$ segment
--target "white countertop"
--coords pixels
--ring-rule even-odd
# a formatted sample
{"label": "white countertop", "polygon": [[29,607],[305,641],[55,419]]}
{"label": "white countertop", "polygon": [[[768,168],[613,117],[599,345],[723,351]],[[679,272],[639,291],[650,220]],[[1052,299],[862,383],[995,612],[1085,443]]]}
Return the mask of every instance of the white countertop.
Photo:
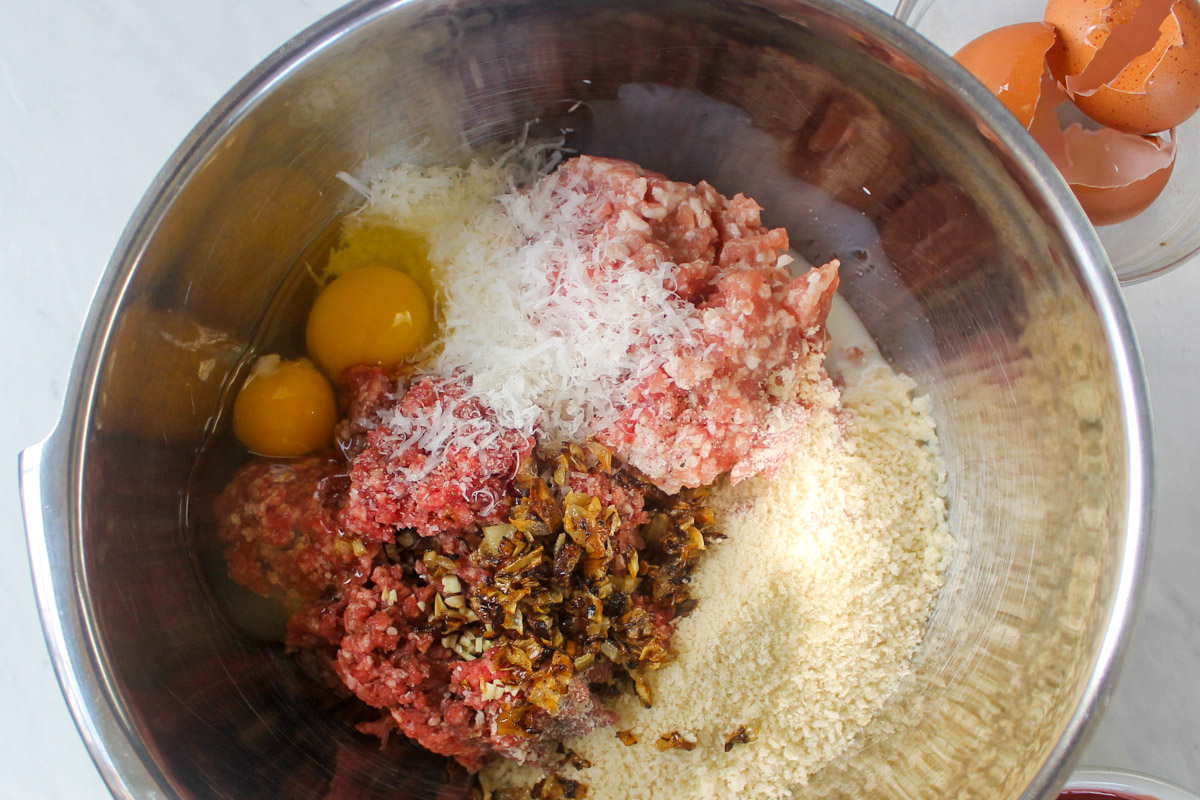
{"label": "white countertop", "polygon": [[[75,730],[55,680],[38,623],[28,571],[17,492],[15,453],[48,432],[56,419],[80,326],[95,284],[130,214],[161,165],[200,117],[236,80],[286,39],[340,4],[335,0],[2,0],[0,18],[0,421],[0,450],[9,461],[7,478],[0,474],[0,583],[9,630],[0,663],[0,796],[41,800],[105,798],[107,793]],[[1200,326],[1200,262],[1125,292],[1146,361],[1157,431],[1158,498],[1150,578],[1130,654],[1111,705],[1083,759],[1086,764],[1124,767],[1155,775],[1200,792],[1200,579]]]}

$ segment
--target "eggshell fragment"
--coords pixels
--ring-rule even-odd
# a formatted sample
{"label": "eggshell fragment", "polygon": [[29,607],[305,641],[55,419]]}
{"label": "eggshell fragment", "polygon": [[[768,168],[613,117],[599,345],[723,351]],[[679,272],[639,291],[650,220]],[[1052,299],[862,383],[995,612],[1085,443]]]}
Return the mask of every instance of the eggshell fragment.
{"label": "eggshell fragment", "polygon": [[1128,220],[1148,208],[1165,188],[1175,165],[1176,143],[1173,131],[1163,137],[1149,137],[1119,132],[1109,128],[1090,130],[1076,122],[1064,130],[1068,163],[1058,166],[1093,225],[1110,225]]}
{"label": "eggshell fragment", "polygon": [[1061,43],[1046,58],[1055,77],[1064,85],[1076,105],[1093,120],[1121,131],[1142,134],[1161,132],[1179,125],[1200,108],[1200,4],[1195,0],[1049,0],[1044,19],[1057,30]]}
{"label": "eggshell fragment", "polygon": [[1174,167],[1176,151],[1174,130],[1163,136],[1145,136],[1126,133],[1099,126],[1089,120],[1087,125],[1070,119],[1086,120],[1047,70],[1043,76],[1040,99],[1029,128],[1030,133],[1058,168],[1094,225],[1108,225],[1126,221],[1149,207],[1164,189]]}
{"label": "eggshell fragment", "polygon": [[984,84],[1017,118],[1023,126],[1029,128],[1042,92],[1042,81],[1047,53],[1056,43],[1057,34],[1051,26],[1039,21],[1006,26],[990,31],[971,41],[955,54],[954,58]]}
{"label": "eggshell fragment", "polygon": [[1034,139],[1058,167],[1069,162],[1066,143],[1058,114],[1059,109],[1072,102],[1056,81],[1048,67],[1044,67],[1041,81],[1039,99],[1034,116],[1027,128]]}

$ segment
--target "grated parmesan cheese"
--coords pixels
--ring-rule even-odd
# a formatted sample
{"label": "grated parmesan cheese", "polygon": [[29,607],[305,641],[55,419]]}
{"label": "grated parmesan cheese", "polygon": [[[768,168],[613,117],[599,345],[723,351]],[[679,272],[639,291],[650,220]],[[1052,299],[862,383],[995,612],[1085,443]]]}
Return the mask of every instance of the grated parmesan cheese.
{"label": "grated parmesan cheese", "polygon": [[[584,439],[614,418],[626,386],[660,368],[671,349],[666,343],[691,343],[700,322],[671,288],[675,265],[665,261],[652,270],[618,268],[629,261],[580,223],[594,215],[591,198],[549,172],[553,161],[536,148],[486,165],[476,162],[464,168],[401,166],[379,176],[370,186],[368,203],[346,222],[349,228],[382,222],[424,235],[430,246],[430,259],[437,272],[440,337],[423,356],[422,369],[443,377],[470,376],[470,394],[493,410],[499,424],[536,437],[546,448]],[[646,224],[636,217],[626,225]]]}
{"label": "grated parmesan cheese", "polygon": [[[504,433],[493,423],[483,419],[477,414],[473,418],[464,414],[462,401],[449,403],[440,396],[433,406],[403,413],[396,407],[383,408],[379,413],[380,421],[398,446],[392,452],[393,459],[413,448],[428,454],[441,455],[452,450],[486,453]],[[430,457],[422,460],[415,470],[399,465],[394,468],[408,481],[415,483],[423,479],[441,463],[441,459]],[[483,514],[488,515],[499,500],[493,497]],[[469,501],[476,498],[465,497]]]}

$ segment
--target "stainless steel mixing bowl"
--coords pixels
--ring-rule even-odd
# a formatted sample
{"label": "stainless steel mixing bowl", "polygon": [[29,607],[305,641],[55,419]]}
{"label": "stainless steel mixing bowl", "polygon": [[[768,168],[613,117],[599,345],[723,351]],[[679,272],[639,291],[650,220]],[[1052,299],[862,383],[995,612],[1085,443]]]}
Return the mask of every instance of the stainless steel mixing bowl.
{"label": "stainless steel mixing bowl", "polygon": [[710,178],[725,192],[748,191],[808,258],[842,257],[844,294],[893,363],[914,376],[931,398],[949,471],[949,504],[958,547],[911,677],[845,757],[821,771],[797,797],[1040,798],[1055,789],[1112,687],[1143,564],[1150,491],[1150,438],[1145,386],[1132,334],[1102,248],[1052,166],[997,103],[933,48],[864,3],[829,0],[590,0],[411,1],[354,3],[291,41],[233,89],[197,127],[150,188],[112,258],[86,324],[61,422],[51,438],[22,455],[22,481],[31,556],[47,640],[74,718],[114,795],[143,798],[448,798],[463,790],[462,776],[447,778],[440,760],[402,744],[382,751],[337,720],[284,653],[226,625],[205,578],[211,496],[224,476],[226,391],[255,347],[295,348],[306,288],[303,265],[319,266],[333,223],[358,200],[338,171],[362,178],[400,159],[459,160],[472,146],[564,132],[568,148],[632,157],[681,179]]}

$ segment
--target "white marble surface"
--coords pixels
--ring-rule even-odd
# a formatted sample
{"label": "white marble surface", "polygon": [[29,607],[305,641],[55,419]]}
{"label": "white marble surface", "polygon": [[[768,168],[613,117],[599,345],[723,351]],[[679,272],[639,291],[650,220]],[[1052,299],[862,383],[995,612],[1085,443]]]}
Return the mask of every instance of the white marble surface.
{"label": "white marble surface", "polygon": [[[94,285],[130,213],[162,163],[209,106],[246,71],[286,39],[339,4],[335,0],[0,0],[0,393],[0,453],[8,454],[9,474],[0,477],[0,582],[7,628],[0,671],[0,797],[77,800],[107,796],[66,711],[42,641],[28,575],[17,494],[15,453],[48,432],[55,421],[78,331]],[[1145,355],[1156,415],[1159,475],[1157,529],[1148,589],[1131,653],[1111,707],[1084,757],[1089,764],[1127,767],[1157,775],[1200,792],[1200,493],[1194,488],[1200,473],[1200,433],[1195,410],[1200,391],[1200,263],[1128,291],[1127,297]]]}

